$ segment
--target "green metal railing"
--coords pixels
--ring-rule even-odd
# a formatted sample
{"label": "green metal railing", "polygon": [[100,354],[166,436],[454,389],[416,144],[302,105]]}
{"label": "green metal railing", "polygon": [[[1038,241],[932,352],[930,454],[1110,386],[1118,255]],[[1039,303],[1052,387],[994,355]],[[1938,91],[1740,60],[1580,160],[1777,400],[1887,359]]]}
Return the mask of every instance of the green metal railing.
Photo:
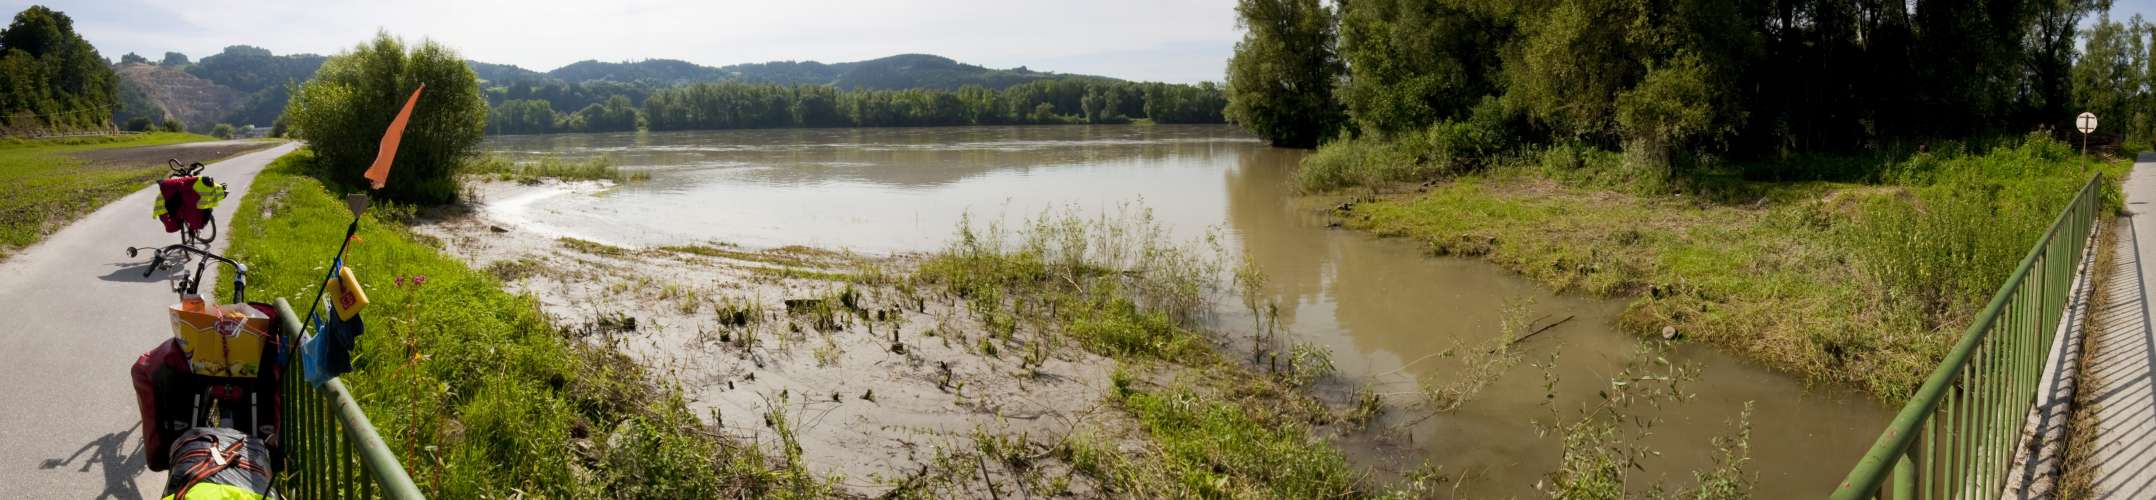
{"label": "green metal railing", "polygon": [[2069,301],[2069,291],[2100,207],[2101,173],[2090,179],[2022,261],[1939,366],[1910,399],[1830,498],[1890,497],[1894,499],[1996,497],[2002,492],[2009,468],[2058,325]]}
{"label": "green metal railing", "polygon": [[[286,497],[299,499],[352,498],[424,499],[423,495],[339,379],[332,379],[318,388],[305,382],[300,356],[294,354],[286,366],[283,396],[283,424],[280,428],[280,439],[286,451],[285,470],[279,471]],[[285,299],[279,298],[275,302],[281,321],[283,339],[295,345],[302,332],[301,321]]]}

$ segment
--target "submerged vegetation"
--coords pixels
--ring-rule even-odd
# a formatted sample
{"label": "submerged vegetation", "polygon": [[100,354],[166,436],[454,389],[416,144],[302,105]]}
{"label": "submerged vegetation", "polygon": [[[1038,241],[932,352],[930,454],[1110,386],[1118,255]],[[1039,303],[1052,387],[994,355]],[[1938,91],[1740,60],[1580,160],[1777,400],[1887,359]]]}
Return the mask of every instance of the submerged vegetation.
{"label": "submerged vegetation", "polygon": [[1219,249],[1208,240],[1179,243],[1143,209],[1127,207],[1089,219],[1070,211],[1044,214],[1013,232],[993,223],[981,231],[964,222],[952,246],[921,263],[915,280],[965,300],[974,316],[1003,334],[990,342],[1010,349],[1017,327],[1032,329],[1032,342],[1047,342],[1049,351],[1072,345],[1120,362],[1109,399],[1133,416],[1154,445],[1139,453],[1107,450],[1078,436],[1062,445],[1079,469],[1103,480],[1111,496],[1308,498],[1366,496],[1370,490],[1331,444],[1316,436],[1312,426],[1338,421],[1332,411],[1298,390],[1324,355],[1304,348],[1302,368],[1253,377],[1248,373],[1262,368],[1234,363],[1213,348],[1217,340],[1196,327],[1220,274]]}
{"label": "submerged vegetation", "polygon": [[518,162],[497,154],[481,155],[461,168],[461,173],[497,181],[536,184],[545,179],[576,180],[604,180],[618,183],[647,180],[651,177],[648,172],[623,170],[605,157],[574,159],[547,157],[527,162]]}

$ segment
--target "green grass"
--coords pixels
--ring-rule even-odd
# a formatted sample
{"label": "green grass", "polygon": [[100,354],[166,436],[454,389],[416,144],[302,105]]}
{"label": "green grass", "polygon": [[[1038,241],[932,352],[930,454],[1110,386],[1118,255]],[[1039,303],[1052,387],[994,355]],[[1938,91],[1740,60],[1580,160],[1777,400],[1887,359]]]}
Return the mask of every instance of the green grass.
{"label": "green grass", "polygon": [[1148,485],[1142,481],[1125,481],[1124,487],[1133,493],[1206,498],[1341,498],[1361,495],[1358,475],[1339,452],[1322,439],[1314,437],[1308,423],[1283,418],[1263,419],[1267,414],[1249,412],[1244,406],[1179,386],[1152,391],[1126,391],[1117,402],[1130,412],[1158,445],[1157,455],[1144,456],[1134,463],[1122,462],[1121,467],[1146,466],[1147,472],[1126,471],[1110,477],[1141,477],[1145,474],[1161,474],[1163,479]]}
{"label": "green grass", "polygon": [[[1423,194],[1388,197],[1355,205],[1347,214],[1349,227],[1419,240],[1435,254],[1478,256],[1556,288],[1633,299],[1620,321],[1627,330],[1646,336],[1672,325],[1684,336],[1809,379],[1855,385],[1886,401],[1901,401],[1920,381],[2088,176],[2067,146],[2039,137],[1975,153],[1946,149],[1872,167],[1878,183],[1802,182],[1769,183],[1727,179],[1678,179],[1683,194],[1646,194],[1589,162],[1541,162],[1513,165],[1435,185]],[[2098,165],[2115,183],[2131,163],[2116,161]],[[2118,206],[2115,184],[2106,189],[2110,206]]]}
{"label": "green grass", "polygon": [[127,166],[95,165],[68,155],[91,150],[163,145],[212,139],[206,136],[177,133],[151,133],[135,135],[79,137],[54,139],[0,139],[0,257],[6,257],[12,249],[24,247],[41,240],[48,233],[114,199],[142,188],[165,173],[164,168]]}
{"label": "green grass", "polygon": [[[500,279],[423,244],[406,229],[369,214],[346,260],[367,287],[373,304],[366,312],[370,329],[345,380],[387,442],[424,490],[439,498],[474,498],[513,495],[546,497],[703,498],[746,496],[820,496],[829,488],[797,468],[772,466],[755,448],[713,439],[672,387],[659,386],[637,364],[618,353],[567,338],[565,332],[549,325],[534,298],[502,292]],[[350,217],[339,199],[306,174],[313,154],[305,149],[278,160],[258,177],[232,225],[231,256],[250,265],[253,300],[283,297],[302,304],[310,296]],[[425,276],[419,285],[398,277]]]}
{"label": "green grass", "polygon": [[[964,223],[951,246],[928,257],[906,281],[965,300],[973,317],[989,331],[978,340],[980,352],[1043,352],[1071,345],[1119,362],[1109,398],[1137,422],[1147,449],[1130,453],[1082,436],[1066,440],[1063,450],[1080,471],[1102,480],[1110,497],[1177,498],[1329,498],[1369,496],[1360,476],[1314,428],[1338,420],[1331,411],[1298,388],[1320,371],[1310,366],[1325,355],[1303,351],[1291,365],[1304,367],[1271,374],[1231,361],[1200,328],[1207,288],[1218,281],[1217,249],[1202,241],[1177,242],[1143,210],[1129,210],[1088,219],[1071,212],[1046,214],[1009,233],[994,225],[981,232]],[[1178,380],[1173,387],[1151,389],[1131,375],[1132,369]]]}

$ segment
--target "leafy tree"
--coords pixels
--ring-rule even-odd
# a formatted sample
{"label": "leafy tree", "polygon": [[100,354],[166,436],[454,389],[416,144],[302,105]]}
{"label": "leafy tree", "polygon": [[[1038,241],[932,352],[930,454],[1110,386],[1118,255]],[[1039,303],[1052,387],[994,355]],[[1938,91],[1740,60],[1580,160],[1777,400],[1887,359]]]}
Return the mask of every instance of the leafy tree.
{"label": "leafy tree", "polygon": [[490,110],[489,115],[488,128],[490,132],[502,134],[522,134],[551,133],[557,131],[559,118],[548,101],[536,99],[506,101]]}
{"label": "leafy tree", "polygon": [[633,103],[626,96],[616,95],[611,97],[603,104],[592,104],[579,111],[577,115],[581,125],[580,130],[596,132],[629,131],[636,130],[638,119],[637,111]]}
{"label": "leafy tree", "polygon": [[186,131],[185,125],[175,118],[167,117],[160,123],[160,131],[177,133]]}
{"label": "leafy tree", "polygon": [[395,173],[380,194],[394,200],[428,204],[454,201],[458,195],[455,168],[472,157],[487,125],[487,109],[474,73],[455,52],[429,39],[408,49],[404,42],[383,32],[372,40],[326,60],[312,79],[298,89],[285,112],[293,136],[309,142],[324,173],[331,181],[354,187],[364,181],[360,176],[374,160],[381,135],[415,88],[427,86],[412,114],[396,158]]}
{"label": "leafy tree", "polygon": [[1377,135],[1418,131],[1438,121],[1463,115],[1484,96],[1497,92],[1502,84],[1502,63],[1499,49],[1512,29],[1502,19],[1459,2],[1440,2],[1425,0],[1360,0],[1341,4],[1340,55],[1349,69],[1350,78],[1341,88],[1340,98],[1360,130]]}
{"label": "leafy tree", "polygon": [[181,53],[167,51],[159,64],[163,66],[184,66],[190,64],[189,58],[185,55]]}
{"label": "leafy tree", "polygon": [[119,64],[148,64],[148,60],[144,57],[132,52],[123,55]]}
{"label": "leafy tree", "polygon": [[2148,24],[2137,15],[2128,23],[2115,22],[2106,13],[2087,31],[2082,56],[2071,69],[2071,85],[2076,91],[2073,104],[2078,110],[2096,113],[2107,125],[2099,130],[2099,134],[2111,137],[2129,136],[2138,140],[2148,140],[2151,132],[2148,127],[2150,98],[2147,87],[2149,59]]}
{"label": "leafy tree", "polygon": [[235,127],[228,123],[220,123],[211,128],[210,135],[222,139],[230,139],[235,135],[236,131]]}
{"label": "leafy tree", "polygon": [[108,61],[85,40],[73,31],[72,20],[65,14],[40,6],[32,6],[17,14],[6,30],[0,30],[0,115],[5,121],[0,128],[18,131],[97,128],[108,127],[118,103],[117,80]]}
{"label": "leafy tree", "polygon": [[125,130],[133,132],[145,132],[149,130],[152,124],[150,120],[146,117],[141,117],[137,116],[128,120],[125,125]]}
{"label": "leafy tree", "polygon": [[1311,148],[1335,133],[1345,116],[1334,103],[1332,90],[1344,69],[1334,52],[1334,18],[1332,11],[1317,0],[1240,0],[1237,7],[1238,23],[1248,31],[1238,44],[1228,66],[1226,118],[1279,146]]}

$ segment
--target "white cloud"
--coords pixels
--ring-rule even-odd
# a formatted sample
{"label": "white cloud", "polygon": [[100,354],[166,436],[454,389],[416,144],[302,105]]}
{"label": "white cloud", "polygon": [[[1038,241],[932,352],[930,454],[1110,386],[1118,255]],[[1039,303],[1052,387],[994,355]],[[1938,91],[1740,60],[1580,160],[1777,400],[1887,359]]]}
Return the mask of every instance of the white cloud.
{"label": "white cloud", "polygon": [[[79,30],[109,58],[134,51],[154,60],[166,51],[179,51],[198,59],[235,44],[255,45],[280,53],[334,53],[353,46],[381,28],[408,39],[427,37],[446,43],[474,60],[511,64],[542,71],[580,60],[680,59],[708,65],[785,60],[851,61],[909,52],[932,53],[984,66],[1092,73],[1131,79],[1177,81],[1219,80],[1236,37],[1232,0],[991,0],[714,2],[684,0],[360,1],[192,0],[184,3],[143,0],[88,0],[46,4],[72,16]],[[31,2],[0,0],[13,13]]]}

